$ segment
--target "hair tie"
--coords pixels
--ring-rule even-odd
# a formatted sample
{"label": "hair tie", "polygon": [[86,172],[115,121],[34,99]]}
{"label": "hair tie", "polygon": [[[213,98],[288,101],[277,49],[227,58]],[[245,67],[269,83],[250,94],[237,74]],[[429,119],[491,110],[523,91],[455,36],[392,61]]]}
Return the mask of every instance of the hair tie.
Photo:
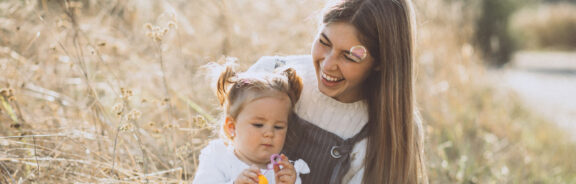
{"label": "hair tie", "polygon": [[245,86],[251,85],[253,82],[251,80],[247,79],[240,79],[234,83],[236,83],[236,87],[239,88],[241,88]]}

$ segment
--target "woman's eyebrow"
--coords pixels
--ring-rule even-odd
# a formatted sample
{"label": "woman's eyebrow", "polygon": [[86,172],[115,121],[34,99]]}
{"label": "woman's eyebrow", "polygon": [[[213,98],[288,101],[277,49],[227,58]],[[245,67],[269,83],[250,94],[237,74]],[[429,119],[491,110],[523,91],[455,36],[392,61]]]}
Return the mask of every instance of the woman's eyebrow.
{"label": "woman's eyebrow", "polygon": [[[321,33],[321,36],[329,43],[327,44],[332,44],[329,38],[323,33]],[[347,50],[343,50],[344,53],[348,55],[351,53]]]}
{"label": "woman's eyebrow", "polygon": [[321,36],[326,40],[328,40],[326,41],[330,44],[332,44],[329,38],[323,33],[321,33]]}

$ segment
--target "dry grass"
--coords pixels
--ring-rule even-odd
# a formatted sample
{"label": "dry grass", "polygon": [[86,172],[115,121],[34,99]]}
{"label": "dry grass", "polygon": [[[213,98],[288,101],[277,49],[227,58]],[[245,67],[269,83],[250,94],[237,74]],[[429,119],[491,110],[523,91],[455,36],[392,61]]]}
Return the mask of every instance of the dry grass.
{"label": "dry grass", "polygon": [[428,155],[428,171],[432,183],[576,183],[576,160],[573,156],[576,151],[576,147],[567,134],[545,120],[534,115],[524,108],[515,94],[496,87],[494,78],[487,76],[487,72],[480,66],[479,54],[470,45],[469,40],[473,29],[465,19],[454,19],[454,17],[465,17],[475,13],[463,4],[454,3],[448,5],[433,1],[420,4],[422,14],[426,15],[441,9],[446,10],[432,17],[424,16],[421,21],[419,59],[420,66],[417,96],[427,128],[427,138],[426,151]]}
{"label": "dry grass", "polygon": [[[278,0],[270,1],[149,1],[145,3],[133,1],[94,1],[59,3],[43,0],[33,1],[0,1],[0,87],[2,91],[0,99],[0,183],[73,183],[78,182],[115,183],[182,183],[193,177],[199,151],[209,139],[216,138],[212,132],[218,115],[215,96],[209,89],[210,83],[197,68],[224,55],[238,57],[245,68],[263,55],[308,54],[315,31],[315,19],[312,13],[320,9],[324,2]],[[417,4],[420,16],[417,97],[426,125],[429,176],[433,183],[576,183],[576,159],[572,156],[576,149],[561,132],[521,107],[513,94],[494,88],[491,83],[484,80],[484,72],[475,51],[468,43],[472,30],[467,20],[461,18],[465,9],[461,4],[419,0]]]}

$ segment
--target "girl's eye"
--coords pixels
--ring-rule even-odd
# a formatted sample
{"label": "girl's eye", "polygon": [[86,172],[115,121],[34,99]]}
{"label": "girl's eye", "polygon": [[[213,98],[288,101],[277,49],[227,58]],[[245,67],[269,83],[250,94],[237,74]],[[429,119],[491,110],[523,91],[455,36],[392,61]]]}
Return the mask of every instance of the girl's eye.
{"label": "girl's eye", "polygon": [[330,45],[325,42],[321,40],[323,39],[318,39],[319,43],[320,43],[325,46],[329,46]]}
{"label": "girl's eye", "polygon": [[255,127],[259,128],[263,127],[263,124],[259,123],[253,123],[252,125]]}
{"label": "girl's eye", "polygon": [[274,126],[275,129],[280,130],[284,129],[286,127],[282,126]]}

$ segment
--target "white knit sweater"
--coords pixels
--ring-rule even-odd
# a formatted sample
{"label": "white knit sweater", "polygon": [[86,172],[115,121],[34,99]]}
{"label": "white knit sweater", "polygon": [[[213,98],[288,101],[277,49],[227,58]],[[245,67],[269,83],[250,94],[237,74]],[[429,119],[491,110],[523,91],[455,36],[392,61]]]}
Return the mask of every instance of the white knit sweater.
{"label": "white knit sweater", "polygon": [[[301,118],[321,128],[337,135],[344,139],[350,138],[359,133],[368,120],[368,116],[367,103],[363,100],[351,103],[343,103],[325,95],[318,90],[318,84],[311,56],[296,56],[280,57],[276,56],[272,57],[268,56],[262,58],[248,70],[253,71],[272,71],[278,64],[280,60],[283,60],[287,66],[295,69],[297,73],[302,79],[304,84],[302,94],[295,107],[296,114]],[[366,138],[357,143],[354,147],[351,154],[351,167],[347,174],[343,177],[343,183],[361,183],[364,171],[364,161],[367,141]]]}

